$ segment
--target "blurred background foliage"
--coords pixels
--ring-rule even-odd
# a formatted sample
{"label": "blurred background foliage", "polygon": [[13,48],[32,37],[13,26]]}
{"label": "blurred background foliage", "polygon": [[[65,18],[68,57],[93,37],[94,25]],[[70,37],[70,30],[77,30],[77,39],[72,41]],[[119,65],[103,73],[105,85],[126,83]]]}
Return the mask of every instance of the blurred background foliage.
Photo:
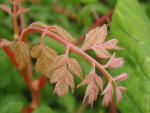
{"label": "blurred background foliage", "polygon": [[[66,30],[70,32],[75,38],[78,38],[87,32],[91,25],[95,22],[96,18],[95,13],[100,17],[106,14],[115,7],[117,0],[24,0],[23,6],[30,9],[25,15],[26,25],[28,26],[31,22],[39,21],[46,24],[55,24],[63,26]],[[31,100],[30,93],[26,87],[19,73],[2,49],[0,51],[0,113],[20,113],[20,109],[24,106],[28,105]],[[41,92],[41,96],[42,100],[41,105],[34,113],[108,113],[109,109],[101,106],[101,96],[99,96],[92,109],[88,105],[88,107],[82,104],[82,100],[84,96],[85,88],[80,88],[76,89],[75,94],[70,93],[63,97],[58,97],[53,94],[53,86],[47,82],[45,87]],[[10,40],[13,39],[13,34],[12,17],[0,10],[0,37],[4,37]],[[150,0],[139,0],[140,3],[144,10],[144,12],[147,16],[150,21]],[[61,53],[65,50],[62,46],[53,40],[47,40],[46,38],[46,43],[53,48],[59,53]],[[90,65],[82,58],[75,54],[71,54],[71,56],[77,58],[81,64],[85,73],[90,72]],[[35,42],[39,42],[38,35],[30,35],[30,40]],[[122,102],[120,109],[118,109],[118,113],[124,113],[122,108],[123,104],[131,104]],[[8,0],[0,0],[0,3],[4,3],[10,6]],[[143,110],[136,111],[132,113],[147,113]],[[39,74],[37,72],[34,77],[37,78]],[[118,33],[114,31],[116,30],[111,30],[113,34]],[[118,30],[116,27],[111,27],[115,29]],[[129,63],[131,59],[127,59]],[[129,100],[128,99],[125,95],[125,99]],[[131,63],[128,65],[133,66]],[[131,113],[131,111],[125,113]],[[134,6],[134,2],[132,5]],[[122,69],[123,71],[126,69]],[[77,81],[77,83],[81,81]]]}

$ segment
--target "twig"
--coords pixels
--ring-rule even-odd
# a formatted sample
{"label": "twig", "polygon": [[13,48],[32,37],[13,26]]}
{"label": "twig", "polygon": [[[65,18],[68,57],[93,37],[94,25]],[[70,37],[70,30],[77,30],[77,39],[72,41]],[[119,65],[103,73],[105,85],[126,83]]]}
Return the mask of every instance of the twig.
{"label": "twig", "polygon": [[38,86],[35,86],[34,81],[33,82],[31,73],[30,69],[32,68],[28,67],[24,68],[25,69],[20,70],[18,63],[16,61],[14,52],[12,51],[11,50],[8,46],[7,46],[3,47],[3,48],[5,52],[9,57],[13,63],[19,71],[21,74],[21,75],[23,78],[27,87],[30,89],[32,96],[32,102],[30,107],[33,108],[37,107],[39,105],[40,101],[40,91],[39,90],[41,89],[35,88]]}
{"label": "twig", "polygon": [[[60,43],[66,47],[69,45],[71,51],[72,51],[78,54],[83,57],[92,64],[95,63],[96,66],[103,74],[108,80],[113,82],[115,84],[113,85],[117,87],[117,85],[110,74],[105,70],[105,68],[94,59],[83,51],[69,42],[68,42],[54,33],[53,33],[49,31],[45,33],[47,34],[46,35],[52,38]],[[25,40],[29,34],[33,32],[38,33],[42,33],[46,30],[42,28],[28,27],[30,28],[27,28],[23,33],[22,31],[21,37],[20,35],[21,40]]]}
{"label": "twig", "polygon": [[117,110],[117,109],[114,99],[112,97],[112,100],[109,106],[109,113],[118,113]]}
{"label": "twig", "polygon": [[[19,15],[19,16],[21,27],[21,33],[25,28],[26,27],[25,24],[24,15],[22,14]],[[22,7],[20,3],[19,6],[20,9]]]}
{"label": "twig", "polygon": [[[113,11],[115,10],[112,10],[105,15],[106,16],[101,17],[98,19],[96,21],[89,29],[90,30],[96,27],[108,22],[112,16],[113,15]],[[77,42],[77,45],[84,41],[85,37],[85,35],[84,35],[80,37]]]}
{"label": "twig", "polygon": [[110,10],[112,11],[108,12],[105,16],[101,17],[98,19],[97,18],[96,22],[89,28],[92,29],[96,27],[105,23],[109,22],[109,21],[113,14],[114,10]]}
{"label": "twig", "polygon": [[19,34],[19,28],[16,14],[17,12],[18,4],[16,0],[14,0],[13,3],[13,17],[14,31],[14,38],[18,38]]}
{"label": "twig", "polygon": [[57,4],[58,5],[54,4],[52,5],[52,9],[58,13],[63,14],[74,20],[78,19],[77,18],[77,16],[69,10],[65,9]]}

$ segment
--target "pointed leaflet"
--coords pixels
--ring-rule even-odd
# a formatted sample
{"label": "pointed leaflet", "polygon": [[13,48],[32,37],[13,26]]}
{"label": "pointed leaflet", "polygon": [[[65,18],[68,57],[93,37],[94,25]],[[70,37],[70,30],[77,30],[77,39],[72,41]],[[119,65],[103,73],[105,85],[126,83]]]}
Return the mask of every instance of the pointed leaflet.
{"label": "pointed leaflet", "polygon": [[59,35],[66,40],[70,41],[71,42],[76,42],[75,38],[72,37],[70,33],[65,30],[65,29],[60,26],[56,25],[54,25],[54,26],[56,30],[55,32]]}
{"label": "pointed leaflet", "polygon": [[127,73],[123,73],[113,79],[116,81],[122,81],[127,79],[128,78],[128,74]]}
{"label": "pointed leaflet", "polygon": [[20,67],[20,68],[24,68],[26,66],[30,63],[30,58],[28,45],[22,41],[20,40],[15,40],[12,44],[13,47],[15,52],[16,60]]}
{"label": "pointed leaflet", "polygon": [[70,58],[69,57],[68,64],[68,68],[71,73],[78,76],[78,77],[82,79],[82,69],[80,65],[77,61],[76,59]]}
{"label": "pointed leaflet", "polygon": [[111,57],[107,64],[104,65],[105,68],[117,68],[122,66],[124,62],[123,58],[119,57],[121,58],[115,58],[115,52]]}
{"label": "pointed leaflet", "polygon": [[124,48],[122,48],[117,45],[119,42],[117,39],[112,39],[108,41],[107,41],[102,44],[97,46],[98,47],[102,48],[100,47],[102,47],[109,50],[109,49],[112,50],[122,50]]}
{"label": "pointed leaflet", "polygon": [[118,87],[116,90],[116,94],[117,102],[119,103],[122,99],[122,93]]}
{"label": "pointed leaflet", "polygon": [[54,92],[58,94],[58,96],[62,96],[66,94],[68,92],[69,88],[70,85],[71,88],[73,93],[75,85],[74,83],[74,79],[70,72],[67,70],[67,65],[66,64],[64,65],[63,66],[59,68],[55,71],[54,72],[51,76],[50,81],[52,83],[56,83],[56,85],[54,91]]}
{"label": "pointed leaflet", "polygon": [[0,39],[0,48],[3,47],[12,45],[11,44],[11,42],[5,39]]}
{"label": "pointed leaflet", "polygon": [[91,49],[91,47],[96,45],[99,44],[103,43],[106,37],[107,33],[107,27],[108,26],[104,25],[101,27],[97,27],[91,30],[86,34],[86,38],[83,44],[82,49],[85,50]]}
{"label": "pointed leaflet", "polygon": [[50,65],[49,64],[54,60],[57,55],[57,53],[52,49],[47,46],[42,46],[39,44],[37,46],[36,44],[33,48],[32,46],[31,54],[31,57],[36,58],[37,58],[37,61],[35,67],[36,70],[41,72],[45,74],[47,69],[48,69]]}
{"label": "pointed leaflet", "polygon": [[19,7],[19,9],[15,15],[18,16],[21,14],[22,14],[26,13],[29,9],[21,7],[20,9]]}
{"label": "pointed leaflet", "polygon": [[42,50],[42,46],[41,48],[40,44],[36,44],[38,45],[33,46],[30,52],[32,58],[36,58],[40,57]]}
{"label": "pointed leaflet", "polygon": [[102,78],[96,74],[96,73],[91,71],[88,75],[86,75],[84,79],[78,86],[79,87],[84,86],[82,85],[91,84],[89,83],[93,81],[99,89],[103,90],[103,84],[104,86]]}
{"label": "pointed leaflet", "polygon": [[124,87],[120,86],[116,88],[116,94],[117,102],[120,102],[122,99],[122,92],[126,92],[127,89]]}
{"label": "pointed leaflet", "polygon": [[110,40],[106,42],[104,42],[106,38],[107,32],[107,27],[108,26],[104,25],[101,27],[97,27],[91,30],[86,34],[86,38],[83,44],[82,49],[83,50],[88,50],[93,49],[91,50],[95,51],[96,55],[100,58],[109,58],[111,55],[108,50],[121,50],[122,48],[121,49],[118,45],[117,47],[118,40],[114,39]]}
{"label": "pointed leaflet", "polygon": [[56,83],[60,80],[62,80],[60,79],[64,76],[63,75],[66,71],[65,67],[66,69],[66,67],[63,66],[61,67],[52,73],[50,80],[51,83]]}
{"label": "pointed leaflet", "polygon": [[80,87],[90,83],[91,81],[91,77],[88,73],[88,75],[86,75],[83,81],[79,84],[78,85],[77,87]]}
{"label": "pointed leaflet", "polygon": [[98,93],[99,89],[103,90],[103,81],[95,72],[91,71],[85,78],[78,86],[79,87],[83,86],[84,85],[88,84],[84,98],[83,102],[87,102],[87,104],[91,104],[92,107],[93,103],[97,98]]}
{"label": "pointed leaflet", "polygon": [[68,70],[68,76],[66,76],[65,81],[67,85],[68,83],[68,86],[70,86],[72,90],[73,93],[74,91],[75,85],[73,76]]}
{"label": "pointed leaflet", "polygon": [[101,89],[102,92],[103,90],[103,88],[104,84],[102,79],[99,75],[95,74],[94,79],[95,83],[99,89]]}
{"label": "pointed leaflet", "polygon": [[111,82],[109,82],[107,86],[102,93],[102,95],[104,95],[102,103],[102,105],[107,106],[109,106],[107,105],[111,102],[113,95],[113,88]]}
{"label": "pointed leaflet", "polygon": [[7,13],[11,15],[12,15],[11,9],[5,5],[4,4],[0,4],[0,8]]}
{"label": "pointed leaflet", "polygon": [[112,55],[104,48],[98,49],[100,48],[93,48],[93,49],[95,52],[97,56],[98,57],[103,59],[108,58]]}
{"label": "pointed leaflet", "polygon": [[99,90],[95,83],[94,82],[90,82],[92,83],[88,84],[84,98],[83,102],[89,104],[91,104],[92,107],[93,103],[96,99],[97,99],[98,91]]}
{"label": "pointed leaflet", "polygon": [[111,55],[108,50],[122,50],[122,48],[118,46],[117,47],[118,40],[114,39],[112,39],[108,41],[101,44],[95,45],[97,46],[92,46],[91,48],[95,51],[96,55],[100,58],[109,58]]}
{"label": "pointed leaflet", "polygon": [[54,93],[57,93],[58,96],[63,96],[68,93],[69,87],[62,79],[61,81],[57,82],[54,89]]}
{"label": "pointed leaflet", "polygon": [[50,77],[54,71],[58,69],[67,63],[67,60],[65,55],[63,54],[64,55],[60,55],[55,58],[49,65],[48,69],[46,71],[47,75],[48,73],[49,79]]}
{"label": "pointed leaflet", "polygon": [[119,86],[119,89],[124,92],[128,91],[127,90],[127,88],[122,86]]}

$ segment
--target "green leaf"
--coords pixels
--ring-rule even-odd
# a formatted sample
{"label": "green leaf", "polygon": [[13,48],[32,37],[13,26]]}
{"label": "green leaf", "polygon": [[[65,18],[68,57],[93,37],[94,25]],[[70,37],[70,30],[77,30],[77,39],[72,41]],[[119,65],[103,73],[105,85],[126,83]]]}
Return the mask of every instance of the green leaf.
{"label": "green leaf", "polygon": [[48,106],[42,106],[38,108],[32,113],[55,113],[55,112],[51,110]]}
{"label": "green leaf", "polygon": [[125,64],[123,68],[117,71],[113,71],[112,73],[114,74],[118,74],[122,71],[127,71],[129,74],[129,78],[127,81],[123,82],[124,86],[126,86],[128,90],[125,94],[124,97],[123,101],[119,105],[119,110],[123,113],[149,113],[150,109],[150,90],[149,86],[150,82],[150,37],[149,33],[150,31],[150,23],[144,12],[144,11],[137,1],[138,0],[118,0],[118,2],[116,6],[116,9],[113,16],[112,21],[110,26],[112,35],[120,41],[121,46],[125,48],[125,51],[122,51],[121,54],[125,59]]}
{"label": "green leaf", "polygon": [[[77,21],[80,26],[81,24],[83,28],[82,22],[83,23],[85,28],[89,28],[89,27],[92,23],[93,22],[93,18],[91,18],[95,16],[93,16],[93,12],[96,12],[96,14],[101,15],[102,15],[108,12],[109,11],[109,7],[106,6],[100,3],[93,3],[86,5],[81,9],[80,10],[80,11],[78,15]],[[87,32],[87,29],[86,30]]]}
{"label": "green leaf", "polygon": [[23,106],[21,102],[17,101],[12,101],[14,102],[8,102],[7,104],[0,107],[0,113],[20,113]]}
{"label": "green leaf", "polygon": [[64,96],[59,98],[58,102],[63,108],[64,111],[65,109],[67,113],[73,113],[75,110],[76,104],[75,99],[73,94],[70,93]]}

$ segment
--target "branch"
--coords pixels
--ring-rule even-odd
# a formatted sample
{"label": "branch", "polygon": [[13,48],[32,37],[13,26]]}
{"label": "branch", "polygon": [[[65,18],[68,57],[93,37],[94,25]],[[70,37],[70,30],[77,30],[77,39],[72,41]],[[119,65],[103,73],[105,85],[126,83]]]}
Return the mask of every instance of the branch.
{"label": "branch", "polygon": [[89,28],[92,29],[96,27],[105,23],[108,23],[113,14],[114,10],[111,10],[111,11],[107,13],[107,14],[102,17],[101,16],[98,20],[97,18],[96,22]]}
{"label": "branch", "polygon": [[52,7],[52,9],[58,13],[63,14],[66,16],[67,16],[72,19],[75,20],[77,20],[77,16],[69,10],[65,9],[57,4],[53,4]]}
{"label": "branch", "polygon": [[14,38],[18,38],[19,34],[19,29],[17,17],[15,14],[17,13],[18,4],[16,0],[14,0],[13,3],[13,10],[12,8],[13,12],[13,19],[14,33]]}
{"label": "branch", "polygon": [[116,104],[113,98],[112,99],[112,100],[109,106],[109,112],[107,113],[118,113],[117,109]]}
{"label": "branch", "polygon": [[[112,11],[108,12],[105,16],[101,17],[98,19],[96,21],[89,29],[90,30],[96,27],[108,22],[112,16],[114,11],[115,10],[110,10]],[[85,35],[84,35],[80,37],[77,42],[77,45],[84,41],[85,39]]]}
{"label": "branch", "polygon": [[[21,74],[21,75],[23,78],[27,87],[30,89],[32,96],[32,102],[30,106],[33,110],[35,108],[39,105],[40,101],[40,93],[39,88],[37,88],[36,84],[33,83],[36,83],[32,80],[32,76],[31,74],[32,70],[29,70],[32,68],[28,67],[24,68],[25,69],[20,70],[18,63],[16,61],[14,52],[7,46],[3,47],[3,49],[5,52],[9,57],[18,70]],[[43,79],[41,79],[42,81],[43,83]],[[40,84],[42,85],[45,83]],[[40,82],[40,79],[39,80]]]}
{"label": "branch", "polygon": [[[25,21],[24,16],[25,15],[21,14],[20,13],[19,18],[21,26],[21,32],[24,30],[26,26],[25,25]],[[19,8],[23,7],[21,5],[21,4],[19,4]]]}
{"label": "branch", "polygon": [[[49,31],[45,33],[47,34],[46,35],[52,38],[66,47],[69,46],[71,51],[72,51],[78,54],[83,57],[92,64],[95,63],[96,66],[103,74],[108,80],[113,81],[115,87],[116,86],[117,88],[117,85],[110,74],[105,70],[105,68],[94,59],[79,48],[67,41],[57,35],[56,34]],[[30,27],[28,28],[24,31],[22,33],[20,39],[24,41],[30,33],[34,32],[37,33],[42,33],[46,30],[42,28]]]}
{"label": "branch", "polygon": [[18,70],[19,68],[19,66],[16,61],[14,52],[12,52],[8,46],[4,46],[6,47],[3,47],[3,49],[5,52],[9,57],[13,63],[16,67]]}

